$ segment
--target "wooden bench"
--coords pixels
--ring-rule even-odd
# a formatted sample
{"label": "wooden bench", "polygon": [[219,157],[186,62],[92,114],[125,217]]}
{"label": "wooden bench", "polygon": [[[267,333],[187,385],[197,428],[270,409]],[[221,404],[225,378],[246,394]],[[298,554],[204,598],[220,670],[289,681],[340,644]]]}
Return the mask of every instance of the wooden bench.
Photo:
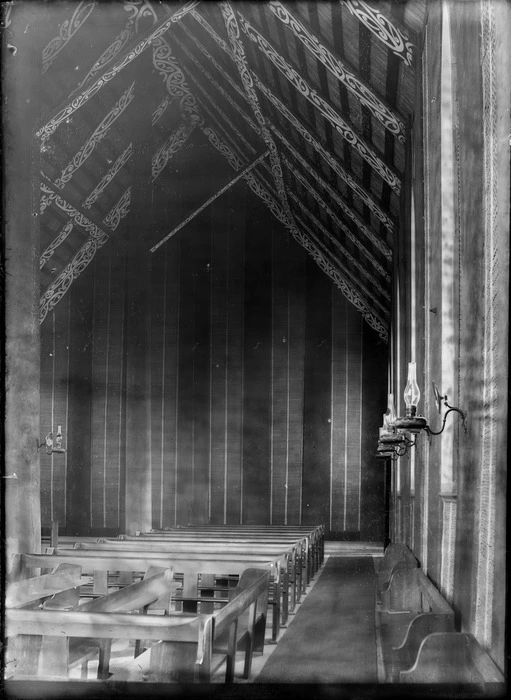
{"label": "wooden bench", "polygon": [[[78,590],[81,583],[81,567],[73,564],[59,564],[52,573],[18,580],[7,581],[5,605],[12,608],[19,607],[36,606],[51,598],[55,604],[71,606],[78,604]],[[19,565],[14,568],[19,571]]]}
{"label": "wooden bench", "polygon": [[379,564],[377,575],[377,595],[379,600],[382,592],[386,589],[394,571],[401,569],[417,568],[419,563],[411,551],[406,545],[399,543],[391,543],[386,548],[382,559]]}
{"label": "wooden bench", "polygon": [[[136,615],[116,612],[78,609],[70,611],[24,610],[7,610],[6,629],[8,638],[24,636],[47,637],[62,641],[72,637],[101,639],[111,643],[113,639],[131,638],[144,639],[156,643],[136,660],[136,666],[142,666],[144,658],[149,659],[148,681],[178,681],[182,682],[199,680],[209,683],[212,674],[221,662],[226,662],[226,681],[232,680],[236,651],[240,641],[244,641],[245,654],[244,675],[249,677],[253,651],[261,640],[261,631],[265,625],[267,598],[270,571],[250,569],[242,573],[238,586],[234,589],[232,597],[221,610],[209,615],[195,615],[172,613],[163,616],[144,613]],[[32,647],[32,668],[37,668],[41,662],[40,651]],[[117,592],[125,598],[127,589]],[[222,643],[225,639],[228,647],[222,650]],[[111,605],[112,596],[108,596]]]}
{"label": "wooden bench", "polygon": [[[111,639],[88,637],[79,634],[77,639],[72,635],[56,636],[49,633],[41,635],[34,631],[18,634],[8,643],[11,648],[10,658],[13,659],[10,671],[15,678],[32,676],[59,677],[67,677],[71,668],[78,665],[82,666],[82,678],[87,678],[87,662],[97,656],[99,657],[98,678],[103,679],[108,677]],[[152,570],[144,580],[105,596],[68,609],[53,605],[43,605],[41,610],[50,615],[60,615],[67,612],[77,612],[81,614],[146,610],[150,604],[165,597],[167,600],[166,613],[170,606],[170,596],[175,586],[171,568],[164,571]],[[27,613],[40,612],[30,608]]]}
{"label": "wooden bench", "polygon": [[384,658],[389,678],[397,682],[401,671],[411,667],[415,662],[419,648],[425,637],[434,632],[454,632],[454,611],[427,576],[420,568],[402,569],[394,570],[387,589],[382,592],[380,622],[383,644]]}
{"label": "wooden bench", "polygon": [[231,574],[241,575],[246,568],[269,569],[272,582],[272,643],[276,643],[283,625],[287,619],[287,571],[281,572],[281,558],[269,555],[238,554],[194,555],[179,553],[171,557],[165,553],[152,552],[145,554],[139,551],[134,554],[129,554],[125,551],[97,551],[85,549],[57,550],[51,554],[21,554],[21,567],[26,568],[52,568],[61,563],[69,563],[81,565],[83,572],[93,572],[95,578],[101,574],[100,580],[106,590],[106,575],[112,571],[126,572],[130,573],[144,571],[151,567],[169,568],[173,566],[175,573],[183,574],[183,598],[188,598],[191,604],[199,597],[198,586],[198,577],[205,575]]}
{"label": "wooden bench", "polygon": [[431,684],[440,683],[463,684],[473,684],[487,691],[492,684],[495,690],[504,689],[504,676],[487,653],[479,644],[472,634],[457,632],[435,632],[424,638],[420,646],[414,665],[410,669],[399,672],[399,680],[404,683],[424,683]]}

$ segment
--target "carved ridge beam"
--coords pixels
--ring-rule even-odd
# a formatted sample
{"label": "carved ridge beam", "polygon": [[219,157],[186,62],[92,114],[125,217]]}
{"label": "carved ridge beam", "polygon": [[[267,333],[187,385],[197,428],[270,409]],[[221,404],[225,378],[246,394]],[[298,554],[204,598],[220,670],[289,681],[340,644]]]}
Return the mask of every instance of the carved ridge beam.
{"label": "carved ridge beam", "polygon": [[344,0],[341,4],[347,7],[352,14],[363,24],[391,51],[402,60],[407,67],[412,65],[414,46],[407,36],[407,30],[401,29],[398,22],[394,18],[391,20],[380,10],[372,7],[363,0]]}
{"label": "carved ridge beam", "polygon": [[300,94],[309,101],[336,130],[360,155],[387,184],[399,195],[401,188],[401,181],[399,175],[393,166],[388,165],[369,143],[355,132],[354,128],[325,100],[305,81],[302,77],[245,18],[238,10],[237,14],[240,19],[240,24],[244,32],[259,49],[279,70]]}
{"label": "carved ridge beam", "polygon": [[[390,231],[394,231],[395,225],[391,218],[379,206],[374,200],[371,194],[357,180],[353,174],[339,164],[316,140],[298,120],[269,89],[252,70],[251,75],[257,86],[299,132],[302,136],[322,157],[337,174],[364,202],[379,219]],[[190,14],[210,35],[221,48],[234,60],[231,49],[204,18],[194,9]],[[208,52],[203,48],[200,42],[196,41],[199,48],[203,51],[204,55],[208,56]],[[247,100],[246,95],[237,90]],[[185,29],[184,25],[180,28]],[[242,116],[246,116],[241,112]]]}
{"label": "carved ridge beam", "polygon": [[154,46],[153,51],[153,64],[156,69],[164,79],[166,88],[170,96],[179,100],[179,107],[183,120],[198,123],[200,123],[202,119],[197,107],[194,97],[186,83],[184,75],[178,62],[173,54],[171,46],[163,36],[153,42]]}
{"label": "carved ridge beam", "polygon": [[284,24],[291,29],[293,33],[316,58],[364,105],[368,108],[373,116],[391,133],[403,144],[406,140],[406,132],[403,117],[382,98],[376,92],[373,88],[349,69],[335,54],[334,50],[328,46],[324,39],[320,41],[304,20],[298,19],[278,0],[271,0],[268,5],[272,13]]}
{"label": "carved ridge beam", "polygon": [[146,32],[146,36],[133,48],[126,50],[120,59],[108,70],[96,79],[92,79],[73,92],[66,101],[64,105],[58,108],[51,118],[36,132],[36,136],[40,137],[43,143],[54,133],[58,126],[77,110],[85,104],[128,65],[167,31],[173,23],[178,22],[190,11],[199,4],[199,0],[192,0],[173,12],[171,17],[160,23],[156,28]]}

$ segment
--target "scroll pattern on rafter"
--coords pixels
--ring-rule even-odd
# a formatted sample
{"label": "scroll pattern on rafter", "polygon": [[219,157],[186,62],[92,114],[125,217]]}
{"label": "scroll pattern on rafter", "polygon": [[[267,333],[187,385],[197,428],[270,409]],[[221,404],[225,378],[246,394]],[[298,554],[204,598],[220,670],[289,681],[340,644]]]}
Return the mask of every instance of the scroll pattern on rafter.
{"label": "scroll pattern on rafter", "polygon": [[159,39],[169,28],[172,24],[181,20],[183,16],[196,6],[200,0],[192,0],[179,8],[171,17],[161,24],[134,48],[130,51],[116,64],[95,81],[92,85],[79,95],[73,98],[70,103],[62,109],[46,124],[35,133],[41,139],[43,143],[51,136],[62,122],[69,118],[71,114],[81,107],[89,100],[122,70],[155,41]]}
{"label": "scroll pattern on rafter", "polygon": [[44,265],[52,256],[57,247],[64,241],[73,229],[73,223],[70,219],[63,227],[57,236],[41,255],[40,258],[40,270]]}
{"label": "scroll pattern on rafter", "polygon": [[162,101],[155,110],[152,115],[152,126],[154,126],[164,114],[167,108],[171,103],[173,101],[171,95],[166,95]]}
{"label": "scroll pattern on rafter", "polygon": [[166,89],[171,96],[179,100],[179,108],[183,119],[188,121],[201,122],[201,117],[194,99],[187,85],[182,71],[168,44],[164,39],[161,38],[153,42],[153,65],[158,71],[165,82]]}
{"label": "scroll pattern on rafter", "polygon": [[302,136],[323,158],[339,176],[364,202],[370,209],[375,216],[390,230],[394,231],[394,224],[392,220],[374,201],[369,193],[355,180],[353,176],[342,167],[321,145],[293,114],[259,79],[254,73],[252,73],[255,82],[257,86],[274,105],[298,131]]}
{"label": "scroll pattern on rafter", "polygon": [[61,211],[68,215],[74,224],[83,228],[90,236],[72,260],[43,294],[40,301],[40,322],[41,324],[48,313],[60,300],[69,288],[71,284],[88,265],[98,250],[109,240],[109,236],[100,228],[63,199],[49,187],[44,182],[40,186],[44,198],[45,208],[51,203],[55,204]]}
{"label": "scroll pattern on rafter", "polygon": [[390,20],[376,8],[369,5],[363,0],[345,0],[344,4],[355,17],[361,22],[376,36],[397,56],[408,66],[412,65],[414,45],[398,28],[394,26]]}
{"label": "scroll pattern on rafter", "polygon": [[341,229],[345,235],[370,261],[374,268],[384,277],[386,281],[390,281],[390,276],[386,271],[363,245],[360,241],[340,219],[336,215],[324,200],[302,175],[295,169],[287,158],[283,156],[283,161],[295,177],[312,196],[319,205],[335,223],[337,227]]}
{"label": "scroll pattern on rafter", "polygon": [[[226,92],[203,66],[187,49],[176,37],[174,41],[179,45],[181,49],[203,74],[217,89],[228,103],[246,119],[256,133],[261,134],[260,130],[250,117],[244,114],[235,100]],[[245,101],[249,101],[246,95],[228,76],[228,79],[231,85]],[[195,84],[204,92],[199,84],[195,80]],[[214,59],[206,53],[214,63]],[[201,45],[197,42],[196,42],[199,46]]]}
{"label": "scroll pattern on rafter", "polygon": [[104,219],[104,223],[113,231],[116,230],[120,222],[129,212],[131,201],[131,187],[129,187],[110,211]]}
{"label": "scroll pattern on rafter", "polygon": [[64,270],[50,286],[42,296],[40,302],[39,322],[42,323],[48,314],[63,297],[73,282],[86,268],[92,260],[99,249],[107,242],[108,238],[107,234],[103,234],[103,237],[88,239]]}
{"label": "scroll pattern on rafter", "polygon": [[60,25],[59,34],[50,41],[42,51],[42,75],[46,72],[60,52],[69,42],[85,22],[92,12],[96,4],[95,2],[87,2],[83,1],[78,4],[70,20],[66,20]]}
{"label": "scroll pattern on rafter", "polygon": [[[296,205],[313,223],[316,228],[321,231],[326,238],[337,247],[341,247],[343,260],[336,257],[336,261],[340,268],[344,268],[344,272],[348,277],[352,277],[355,284],[359,286],[368,297],[373,299],[373,303],[379,306],[381,311],[385,314],[388,314],[388,309],[381,304],[378,300],[374,298],[374,293],[366,286],[361,277],[364,277],[374,285],[387,300],[390,300],[390,296],[387,290],[381,288],[380,284],[370,272],[362,265],[344,248],[340,246],[338,241],[315,215],[308,209],[305,206],[295,194],[291,192],[290,196]],[[360,277],[356,277],[351,270],[344,265],[344,259],[348,260],[360,273]]]}
{"label": "scroll pattern on rafter", "polygon": [[123,166],[129,161],[133,153],[133,147],[131,142],[124,151],[116,160],[113,165],[86,199],[83,203],[82,207],[89,209]]}
{"label": "scroll pattern on rafter", "polygon": [[174,154],[178,152],[183,147],[196,125],[196,121],[188,121],[182,123],[175,132],[171,134],[160,149],[152,158],[152,181],[154,182],[158,176],[165,167]]}
{"label": "scroll pattern on rafter", "polygon": [[270,10],[285,24],[290,27],[294,34],[317,59],[331,71],[333,75],[349,89],[370,111],[374,117],[382,123],[387,130],[398,138],[403,144],[406,140],[404,124],[391,108],[387,105],[375,94],[373,90],[343,65],[341,61],[325,46],[297,19],[277,0],[270,0],[269,5]]}
{"label": "scroll pattern on rafter", "polygon": [[257,30],[253,28],[245,18],[238,12],[241,26],[246,34],[259,48],[264,54],[282,73],[299,93],[318,109],[321,113],[350,145],[357,150],[360,155],[374,170],[382,179],[390,185],[395,192],[399,194],[401,186],[400,180],[396,173],[381,159],[371,146],[358,136],[352,128],[332,106],[324,100],[300,75],[266,40]]}
{"label": "scroll pattern on rafter", "polygon": [[89,157],[95,148],[106,135],[113,124],[123,113],[134,97],[134,88],[135,84],[134,81],[131,85],[123,94],[112,110],[106,115],[84,145],[78,152],[64,170],[59,179],[54,182],[61,190],[73,175]]}

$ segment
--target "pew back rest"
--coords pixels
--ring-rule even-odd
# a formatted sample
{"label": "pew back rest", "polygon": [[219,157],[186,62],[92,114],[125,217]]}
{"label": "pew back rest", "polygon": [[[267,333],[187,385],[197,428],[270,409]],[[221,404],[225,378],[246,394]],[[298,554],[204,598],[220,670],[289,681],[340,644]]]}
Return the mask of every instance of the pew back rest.
{"label": "pew back rest", "polygon": [[383,558],[380,562],[378,570],[378,574],[390,573],[398,562],[408,562],[412,567],[417,565],[417,561],[410,549],[405,544],[399,543],[391,543],[386,547]]}
{"label": "pew back rest", "polygon": [[18,580],[7,581],[6,600],[5,600],[7,607],[17,607],[35,602],[44,598],[66,595],[68,593],[76,591],[81,582],[81,566],[70,564],[59,564],[51,573]]}
{"label": "pew back rest", "polygon": [[213,613],[214,623],[214,632],[215,636],[222,634],[251,605],[256,604],[258,610],[265,616],[267,607],[269,586],[270,584],[270,570],[254,569],[251,568],[244,571],[241,575],[238,584],[231,592],[229,603],[220,610]]}
{"label": "pew back rest", "polygon": [[383,611],[406,611],[417,613],[430,612],[448,616],[454,618],[454,613],[451,607],[420,567],[409,569],[404,568],[398,570],[393,573],[388,586],[381,594],[381,606]]}

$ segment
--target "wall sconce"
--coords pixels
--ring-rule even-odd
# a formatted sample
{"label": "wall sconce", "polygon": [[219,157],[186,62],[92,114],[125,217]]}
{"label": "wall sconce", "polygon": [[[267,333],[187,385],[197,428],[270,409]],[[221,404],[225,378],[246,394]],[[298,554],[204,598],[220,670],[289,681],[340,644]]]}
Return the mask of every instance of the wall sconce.
{"label": "wall sconce", "polygon": [[50,455],[53,453],[65,453],[66,450],[62,447],[62,439],[61,426],[58,426],[57,432],[55,437],[52,431],[48,433],[45,438],[45,442],[38,447],[45,447],[46,454]]}
{"label": "wall sconce", "polygon": [[405,417],[399,417],[394,421],[393,426],[396,431],[404,431],[417,434],[423,429],[429,436],[441,434],[444,430],[447,417],[451,412],[456,412],[462,417],[462,423],[465,433],[467,429],[466,422],[466,413],[458,407],[449,406],[446,395],[442,396],[433,381],[433,385],[435,396],[440,414],[442,401],[449,410],[445,413],[441,429],[438,431],[431,430],[425,417],[416,414],[417,405],[420,399],[421,394],[416,379],[416,362],[410,362],[408,366],[408,378],[404,393],[404,399],[406,408]]}

